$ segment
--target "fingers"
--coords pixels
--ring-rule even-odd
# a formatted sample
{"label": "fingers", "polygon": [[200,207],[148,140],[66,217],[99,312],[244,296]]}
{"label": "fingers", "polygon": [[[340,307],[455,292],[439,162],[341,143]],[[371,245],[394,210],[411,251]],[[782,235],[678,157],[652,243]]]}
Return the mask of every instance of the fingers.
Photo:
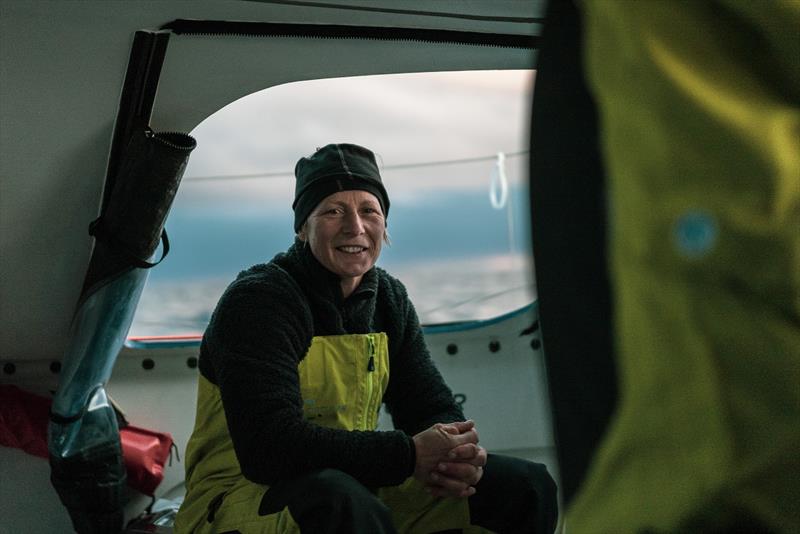
{"label": "fingers", "polygon": [[437,466],[436,474],[440,474],[452,479],[458,480],[469,486],[475,486],[480,480],[484,470],[481,466],[476,466],[466,463],[440,462]]}
{"label": "fingers", "polygon": [[473,427],[461,433],[456,435],[450,435],[451,447],[453,449],[462,445],[470,443],[477,445],[479,439],[477,431]]}
{"label": "fingers", "polygon": [[[435,471],[437,463],[446,458],[449,451],[456,447],[469,443],[476,443],[478,438],[472,422],[465,422],[466,424],[457,425],[437,424],[417,434],[412,438],[415,446],[416,458],[414,476],[427,485],[428,474]],[[453,435],[450,431],[469,428],[466,432]],[[452,427],[449,432],[447,427]]]}
{"label": "fingers", "polygon": [[461,480],[444,475],[436,472],[432,472],[429,477],[429,483],[427,486],[428,491],[433,495],[439,497],[467,497],[475,493],[475,488],[471,485]]}
{"label": "fingers", "polygon": [[453,464],[443,463],[438,466],[438,471],[430,473],[426,482],[426,490],[433,495],[439,497],[468,497],[476,493],[476,486],[483,476],[483,468],[474,466],[467,464]]}
{"label": "fingers", "polygon": [[448,459],[456,461],[467,461],[472,459],[477,456],[480,448],[479,446],[473,443],[467,443],[467,444],[456,446],[448,452]]}
{"label": "fingers", "polygon": [[475,428],[475,423],[471,419],[466,421],[460,421],[449,423],[440,423],[436,425],[441,430],[449,434],[453,435],[457,435],[462,434],[471,430]]}
{"label": "fingers", "polygon": [[448,459],[454,462],[462,462],[471,464],[475,466],[485,466],[487,459],[487,452],[484,448],[474,444],[470,443],[453,448],[448,454]]}
{"label": "fingers", "polygon": [[[443,462],[462,463],[473,468],[485,465],[486,461],[486,455],[485,450],[477,445],[479,437],[472,420],[452,423],[439,423],[413,436],[416,458],[414,477],[427,486],[438,486],[429,480],[431,473],[436,472],[438,463]],[[450,483],[445,487],[440,488],[442,492],[447,492],[451,495],[461,495],[465,493],[472,482],[477,480],[473,471],[459,470],[453,472],[458,485],[454,486]]]}
{"label": "fingers", "polygon": [[466,421],[449,423],[448,426],[454,427],[457,431],[456,433],[460,434],[468,431],[475,428],[475,423],[471,419]]}

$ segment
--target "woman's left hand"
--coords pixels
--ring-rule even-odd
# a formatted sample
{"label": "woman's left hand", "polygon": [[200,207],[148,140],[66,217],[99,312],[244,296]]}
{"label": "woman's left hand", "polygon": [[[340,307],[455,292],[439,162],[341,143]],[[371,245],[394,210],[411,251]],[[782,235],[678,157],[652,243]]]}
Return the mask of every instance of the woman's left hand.
{"label": "woman's left hand", "polygon": [[[439,497],[469,497],[475,493],[475,487],[481,479],[483,475],[483,466],[465,462],[451,461],[453,462],[440,462],[437,467],[437,471],[432,472],[430,478],[433,484],[429,486],[432,494]],[[477,458],[472,460],[478,462]]]}
{"label": "woman's left hand", "polygon": [[448,463],[467,463],[476,466],[482,467],[486,465],[487,457],[487,450],[476,444],[469,443],[469,444],[460,445],[451,450],[448,455]]}
{"label": "woman's left hand", "polygon": [[439,462],[435,471],[431,473],[430,479],[433,483],[428,486],[432,494],[439,497],[468,497],[475,493],[475,487],[483,475],[483,468],[486,464],[487,458],[487,450],[474,443],[468,443],[456,447],[449,452],[446,459]]}

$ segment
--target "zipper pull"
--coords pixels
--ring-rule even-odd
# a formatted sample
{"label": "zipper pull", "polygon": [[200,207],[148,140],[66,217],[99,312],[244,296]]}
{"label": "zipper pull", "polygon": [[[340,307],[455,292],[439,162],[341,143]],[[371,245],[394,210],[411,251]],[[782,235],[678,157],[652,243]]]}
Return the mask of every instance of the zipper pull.
{"label": "zipper pull", "polygon": [[368,352],[370,356],[368,362],[367,371],[372,373],[375,369],[374,357],[375,351],[375,341],[372,335],[367,334],[368,348]]}

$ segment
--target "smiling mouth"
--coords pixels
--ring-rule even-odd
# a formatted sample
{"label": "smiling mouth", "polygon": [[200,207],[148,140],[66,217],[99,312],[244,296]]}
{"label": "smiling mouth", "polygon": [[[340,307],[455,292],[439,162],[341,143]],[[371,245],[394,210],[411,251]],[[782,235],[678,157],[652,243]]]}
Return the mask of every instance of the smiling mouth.
{"label": "smiling mouth", "polygon": [[366,247],[358,246],[341,246],[336,248],[338,251],[350,254],[357,254],[366,251],[367,249]]}

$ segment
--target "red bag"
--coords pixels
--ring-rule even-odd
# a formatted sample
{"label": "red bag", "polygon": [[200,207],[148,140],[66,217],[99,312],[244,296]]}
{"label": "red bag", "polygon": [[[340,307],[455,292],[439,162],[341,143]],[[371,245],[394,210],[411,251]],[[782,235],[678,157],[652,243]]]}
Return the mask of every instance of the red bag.
{"label": "red bag", "polygon": [[153,495],[155,490],[164,478],[164,467],[169,457],[171,461],[171,450],[174,445],[172,437],[169,433],[154,431],[129,425],[120,430],[120,437],[128,480],[128,485],[147,495]]}
{"label": "red bag", "polygon": [[[22,390],[12,385],[0,385],[0,446],[19,448],[28,453],[43,458],[48,458],[47,429],[51,399]],[[174,443],[171,434],[127,425],[123,417],[121,421],[120,438],[129,486],[147,495],[152,495],[164,477],[164,467],[171,454]]]}
{"label": "red bag", "polygon": [[19,448],[28,453],[43,458],[48,458],[47,429],[51,399],[24,391],[13,385],[0,385],[0,445],[13,448]]}

